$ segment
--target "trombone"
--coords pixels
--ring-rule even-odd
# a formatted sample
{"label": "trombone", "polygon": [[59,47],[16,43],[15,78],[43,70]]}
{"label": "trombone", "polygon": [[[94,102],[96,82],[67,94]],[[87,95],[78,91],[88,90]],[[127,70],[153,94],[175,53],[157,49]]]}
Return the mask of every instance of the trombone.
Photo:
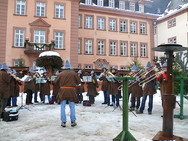
{"label": "trombone", "polygon": [[140,82],[139,81],[139,86],[142,86],[144,83],[148,83],[160,76],[163,72],[164,74],[164,71],[160,71],[158,72],[157,72],[149,77]]}
{"label": "trombone", "polygon": [[[156,69],[156,66],[153,67],[150,71],[147,72],[145,71],[140,74],[140,72],[143,70],[140,70],[138,73],[138,74],[132,77],[136,77],[136,80],[128,85],[128,87],[130,87],[137,83],[137,82],[139,82],[143,75],[146,75],[155,69]],[[137,76],[138,75],[138,76]]]}

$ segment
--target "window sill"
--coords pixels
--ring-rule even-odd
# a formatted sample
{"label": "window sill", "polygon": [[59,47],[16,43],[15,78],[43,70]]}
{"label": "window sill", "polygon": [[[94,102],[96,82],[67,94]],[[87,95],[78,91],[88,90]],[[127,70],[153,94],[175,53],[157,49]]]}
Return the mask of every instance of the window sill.
{"label": "window sill", "polygon": [[86,28],[86,27],[83,29],[94,30],[94,28]]}
{"label": "window sill", "polygon": [[24,16],[24,17],[28,15],[25,15],[13,14],[15,16]]}
{"label": "window sill", "polygon": [[139,33],[134,33],[130,32],[130,34],[137,34]]}
{"label": "window sill", "polygon": [[102,56],[106,56],[106,54],[97,54],[95,55]]}
{"label": "window sill", "polygon": [[140,35],[145,35],[145,36],[149,34],[144,34],[140,33]]}
{"label": "window sill", "polygon": [[140,58],[149,58],[147,56],[145,57],[140,56]]}
{"label": "window sill", "polygon": [[62,20],[66,20],[66,18],[59,18],[53,17],[53,19]]}
{"label": "window sill", "polygon": [[23,47],[12,46],[12,48],[24,48],[25,49],[24,45]]}
{"label": "window sill", "polygon": [[106,29],[96,29],[99,31],[106,31]]}
{"label": "window sill", "polygon": [[117,55],[108,55],[111,56],[119,56]]}
{"label": "window sill", "polygon": [[95,55],[93,54],[88,54],[84,53],[84,55]]}
{"label": "window sill", "polygon": [[111,32],[117,32],[119,31],[114,31],[108,30]]}
{"label": "window sill", "polygon": [[62,49],[54,48],[54,50],[65,50],[65,48]]}
{"label": "window sill", "polygon": [[126,55],[118,55],[121,57],[130,57],[128,55],[124,56]]}
{"label": "window sill", "polygon": [[36,16],[36,15],[33,17],[42,18],[48,18],[45,16]]}
{"label": "window sill", "polygon": [[124,32],[120,31],[120,33],[126,33],[127,34],[129,32]]}

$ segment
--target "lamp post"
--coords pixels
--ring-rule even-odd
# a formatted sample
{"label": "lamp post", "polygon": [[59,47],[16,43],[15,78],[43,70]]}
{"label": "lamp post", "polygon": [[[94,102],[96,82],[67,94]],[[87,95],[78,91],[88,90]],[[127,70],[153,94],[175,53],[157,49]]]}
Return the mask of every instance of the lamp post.
{"label": "lamp post", "polygon": [[163,99],[163,127],[162,131],[159,131],[155,137],[154,136],[153,140],[167,140],[171,139],[176,140],[181,139],[181,137],[175,136],[173,134],[173,109],[175,108],[176,98],[173,93],[173,73],[172,68],[174,56],[173,57],[173,52],[182,51],[187,50],[188,48],[182,46],[178,44],[162,44],[164,45],[160,45],[155,48],[152,49],[152,50],[161,52],[165,52],[165,53],[167,60],[167,85],[166,94],[164,94]]}

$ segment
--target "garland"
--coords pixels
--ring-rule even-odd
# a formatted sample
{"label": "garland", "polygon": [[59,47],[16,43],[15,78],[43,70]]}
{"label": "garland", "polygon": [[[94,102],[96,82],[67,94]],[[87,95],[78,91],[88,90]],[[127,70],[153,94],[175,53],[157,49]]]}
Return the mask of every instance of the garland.
{"label": "garland", "polygon": [[24,44],[25,49],[26,48],[26,44],[28,44],[30,46],[34,46],[38,49],[40,50],[45,48],[43,47],[48,47],[49,49],[50,51],[51,49],[51,47],[56,45],[54,44],[56,43],[52,42],[48,44],[43,44],[41,47],[36,44],[38,43],[30,43],[30,42],[26,40]]}

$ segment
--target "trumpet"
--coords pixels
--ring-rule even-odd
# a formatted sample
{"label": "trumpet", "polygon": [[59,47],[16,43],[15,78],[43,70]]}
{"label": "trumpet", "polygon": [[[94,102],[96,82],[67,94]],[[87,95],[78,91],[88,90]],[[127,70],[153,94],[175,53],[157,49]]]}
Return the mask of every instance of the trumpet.
{"label": "trumpet", "polygon": [[107,71],[108,78],[109,77],[114,77],[116,76],[109,71]]}
{"label": "trumpet", "polygon": [[160,76],[160,75],[164,73],[164,71],[159,71],[161,72],[157,72],[149,77],[140,82],[139,81],[139,86],[142,86],[144,83],[148,83]]}

